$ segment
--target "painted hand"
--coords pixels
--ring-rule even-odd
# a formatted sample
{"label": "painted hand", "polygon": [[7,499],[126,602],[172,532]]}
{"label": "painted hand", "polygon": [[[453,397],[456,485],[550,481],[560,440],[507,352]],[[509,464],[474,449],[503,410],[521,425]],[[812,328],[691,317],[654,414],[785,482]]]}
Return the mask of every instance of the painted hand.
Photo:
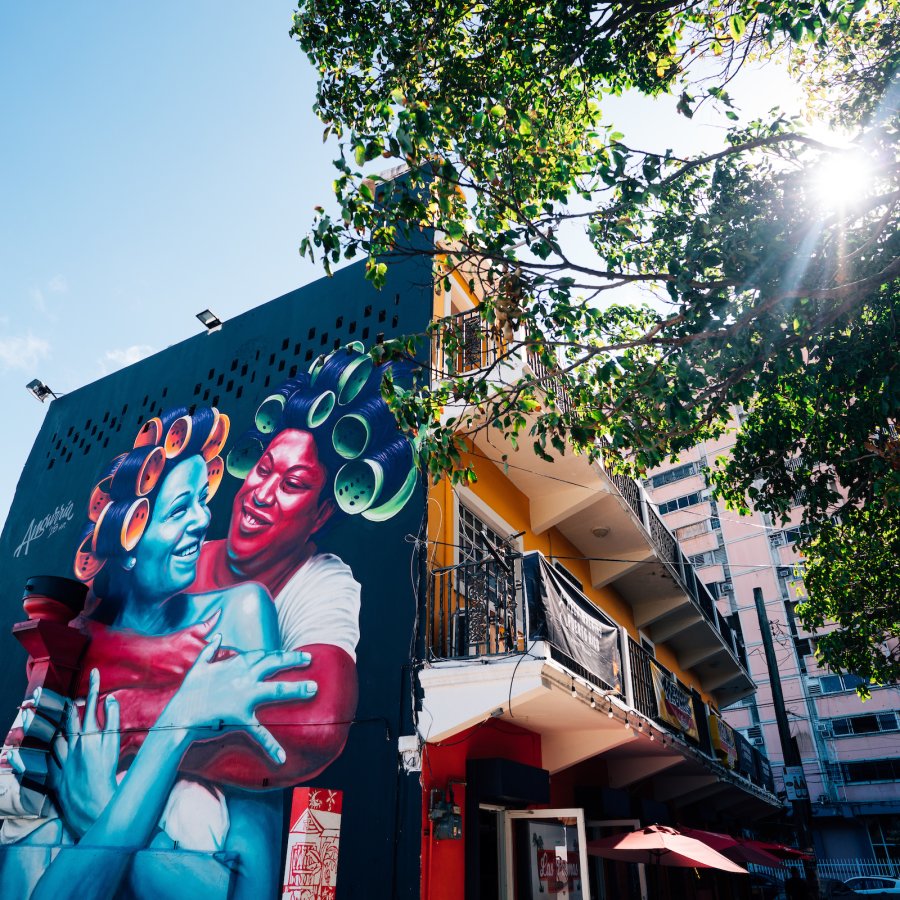
{"label": "painted hand", "polygon": [[[89,688],[85,704],[83,723],[79,721],[78,713],[73,703],[69,704],[65,724],[65,731],[55,737],[48,765],[49,784],[53,792],[61,817],[74,835],[79,839],[97,819],[115,792],[117,785],[116,776],[120,745],[120,717],[118,704],[112,696],[105,700],[105,724],[101,729],[97,716],[100,688],[99,670],[93,669],[90,674]],[[10,757],[10,763],[15,769],[20,762],[17,757]]]}
{"label": "painted hand", "polygon": [[156,726],[191,729],[193,739],[209,739],[209,731],[242,730],[261,745],[276,763],[281,764],[286,760],[285,750],[256,717],[256,707],[268,704],[313,699],[318,689],[315,681],[267,681],[285,670],[308,666],[312,658],[308,653],[300,651],[269,652],[261,650],[238,652],[221,659],[215,659],[221,645],[221,634],[216,634],[198,656],[179,689],[167,706]]}
{"label": "painted hand", "polygon": [[221,608],[203,621],[166,635],[164,653],[160,653],[160,639],[158,635],[145,635],[131,630],[114,628],[84,617],[78,618],[78,628],[90,638],[77,695],[86,695],[89,688],[88,672],[95,666],[102,670],[107,691],[115,692],[123,688],[146,686],[148,672],[152,671],[154,684],[177,684],[200,652],[206,645],[221,616]]}

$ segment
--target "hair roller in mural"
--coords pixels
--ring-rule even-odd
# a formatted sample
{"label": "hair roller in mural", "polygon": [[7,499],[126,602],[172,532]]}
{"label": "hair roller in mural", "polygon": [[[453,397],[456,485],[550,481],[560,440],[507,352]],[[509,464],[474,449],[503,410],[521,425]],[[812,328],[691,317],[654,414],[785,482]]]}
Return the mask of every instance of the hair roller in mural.
{"label": "hair roller in mural", "polygon": [[[15,637],[28,653],[27,688],[0,757],[0,897],[266,897],[316,882],[319,897],[335,895],[342,791],[306,789],[284,835],[286,788],[311,780],[342,755],[358,710],[361,585],[340,552],[321,551],[319,541],[343,522],[343,535],[353,536],[352,522],[385,523],[406,508],[418,485],[414,446],[400,433],[379,392],[384,372],[355,343],[314,360],[308,370],[262,392],[235,440],[227,412],[209,405],[163,409],[122,438],[118,453],[84,490],[83,527],[69,536],[71,571],[28,580],[24,604],[27,621],[14,626]],[[234,497],[214,540],[211,497],[226,484]],[[320,797],[338,798],[328,810],[314,808]]]}

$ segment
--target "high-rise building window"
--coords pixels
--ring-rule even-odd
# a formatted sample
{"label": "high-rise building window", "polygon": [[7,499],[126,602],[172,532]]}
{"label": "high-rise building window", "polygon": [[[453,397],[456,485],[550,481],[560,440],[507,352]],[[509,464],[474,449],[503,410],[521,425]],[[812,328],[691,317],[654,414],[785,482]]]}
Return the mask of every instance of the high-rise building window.
{"label": "high-rise building window", "polygon": [[697,554],[690,557],[691,564],[696,568],[701,568],[716,565],[723,565],[727,564],[727,555],[724,548],[718,548],[716,549]]}
{"label": "high-rise building window", "polygon": [[699,469],[697,462],[691,462],[654,475],[644,481],[647,487],[657,488],[692,476],[698,473]]}
{"label": "high-rise building window", "polygon": [[895,781],[900,780],[900,758],[882,758],[856,761],[843,763],[844,778],[847,783],[873,782],[880,781]]}
{"label": "high-rise building window", "polygon": [[664,515],[680,509],[685,508],[705,502],[709,500],[707,491],[697,491],[659,504],[659,511],[660,515]]}
{"label": "high-rise building window", "polygon": [[879,713],[831,718],[831,722],[833,734],[837,737],[841,736],[860,735],[884,732],[894,732],[900,730],[897,715],[893,710]]}
{"label": "high-rise building window", "polygon": [[822,694],[830,694],[853,690],[863,683],[863,679],[856,675],[852,674],[840,674],[838,675],[828,675],[819,677],[819,683]]}
{"label": "high-rise building window", "polygon": [[769,542],[772,547],[776,547],[785,546],[801,540],[808,536],[808,530],[803,526],[797,526],[784,530],[775,532],[769,535]]}
{"label": "high-rise building window", "polygon": [[692,523],[678,528],[674,530],[674,535],[678,541],[683,541],[708,533],[715,528],[718,528],[718,519],[707,519],[702,521]]}

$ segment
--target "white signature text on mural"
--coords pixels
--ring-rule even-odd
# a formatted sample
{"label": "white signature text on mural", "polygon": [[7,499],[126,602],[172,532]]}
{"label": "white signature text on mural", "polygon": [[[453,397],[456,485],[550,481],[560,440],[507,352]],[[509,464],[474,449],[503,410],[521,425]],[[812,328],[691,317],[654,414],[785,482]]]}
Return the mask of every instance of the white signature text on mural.
{"label": "white signature text on mural", "polygon": [[31,542],[51,535],[64,528],[72,519],[74,515],[74,508],[73,501],[58,506],[49,514],[38,520],[32,519],[21,542],[13,553],[16,558],[22,555],[27,556]]}

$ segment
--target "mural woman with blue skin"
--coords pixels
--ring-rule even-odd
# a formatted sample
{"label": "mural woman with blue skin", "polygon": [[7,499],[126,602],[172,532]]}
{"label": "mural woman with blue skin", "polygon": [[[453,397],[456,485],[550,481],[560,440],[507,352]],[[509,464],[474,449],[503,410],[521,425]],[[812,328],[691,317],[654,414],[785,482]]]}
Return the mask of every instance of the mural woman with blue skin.
{"label": "mural woman with blue skin", "polygon": [[[77,622],[90,639],[78,696],[86,696],[84,722],[70,715],[68,742],[58,739],[54,787],[61,819],[49,820],[20,842],[55,847],[79,839],[79,849],[33,858],[32,873],[16,896],[51,897],[81,896],[80,873],[89,871],[98,897],[114,896],[127,877],[136,896],[215,896],[223,881],[212,851],[237,853],[236,896],[268,896],[276,893],[282,795],[274,789],[309,779],[341,753],[356,709],[355,647],[359,637],[360,586],[339,557],[318,551],[311,538],[331,519],[358,515],[372,523],[385,522],[406,506],[418,484],[411,443],[401,435],[379,389],[388,366],[377,368],[357,344],[315,362],[309,373],[291,379],[261,403],[252,428],[227,457],[230,474],[246,480],[235,496],[228,538],[201,546],[209,524],[208,495],[221,476],[227,417],[202,409],[187,417],[182,410],[145,424],[132,451],[96,486],[90,505],[91,526],[76,557],[76,575],[92,584],[95,601]],[[205,870],[188,859],[133,851],[173,848],[204,851]],[[232,655],[223,659],[211,645],[222,644]]]}
{"label": "mural woman with blue skin", "polygon": [[[182,409],[159,420],[158,435],[117,462],[112,477],[103,480],[91,501],[104,506],[75,566],[101,567],[93,576],[96,604],[87,614],[121,633],[122,651],[127,656],[130,637],[163,636],[208,621],[215,632],[199,653],[119,781],[119,706],[113,695],[102,704],[104,725],[98,725],[102,671],[92,670],[82,725],[70,714],[68,742],[57,740],[56,797],[62,821],[50,821],[25,839],[31,844],[67,844],[80,835],[79,849],[58,854],[44,872],[33,872],[34,898],[82,897],[88,883],[93,897],[115,897],[130,873],[130,889],[136,896],[208,896],[215,884],[204,882],[204,871],[220,886],[223,874],[210,868],[177,866],[175,855],[133,854],[139,849],[220,850],[237,854],[236,898],[270,894],[278,879],[282,801],[279,793],[245,791],[178,776],[183,756],[196,741],[223,740],[222,732],[241,732],[261,747],[276,765],[284,763],[285,751],[256,717],[257,706],[310,699],[317,691],[315,682],[266,680],[310,662],[306,652],[282,652],[275,609],[267,592],[254,582],[203,593],[185,593],[195,576],[200,547],[210,524],[208,469],[221,477],[221,459],[203,456],[221,418],[227,434],[227,418],[205,409],[188,416]],[[137,480],[137,490],[123,499],[115,479]],[[210,847],[203,833],[224,835],[224,840]],[[223,428],[213,443],[224,444]],[[205,787],[208,803],[197,802]]]}

